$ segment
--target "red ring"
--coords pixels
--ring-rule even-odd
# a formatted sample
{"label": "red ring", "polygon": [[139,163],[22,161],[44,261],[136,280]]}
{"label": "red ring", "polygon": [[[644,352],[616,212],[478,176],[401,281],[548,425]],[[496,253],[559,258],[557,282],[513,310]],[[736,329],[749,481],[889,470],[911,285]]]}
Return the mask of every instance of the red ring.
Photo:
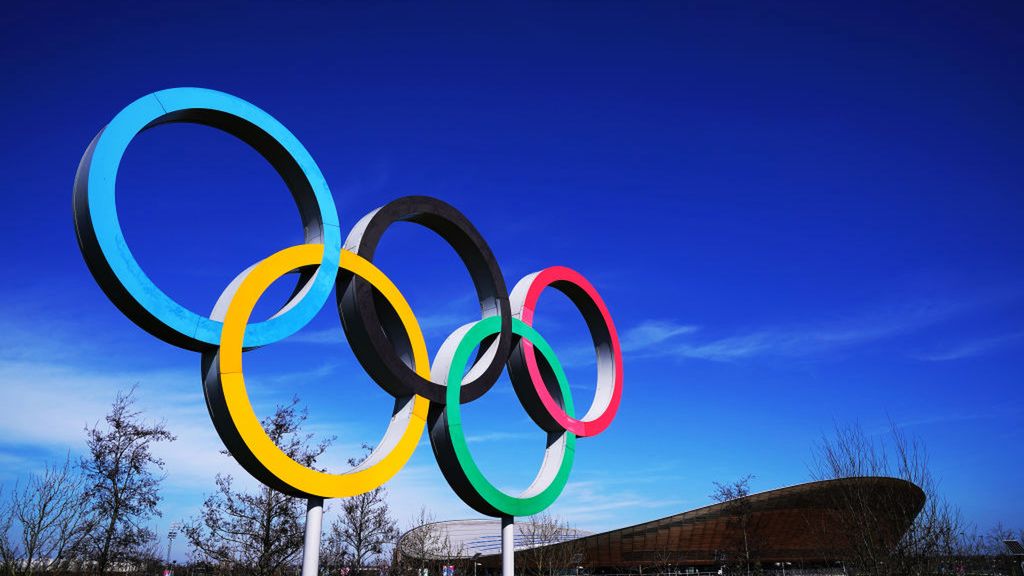
{"label": "red ring", "polygon": [[[548,390],[541,372],[533,345],[525,339],[520,341],[521,357],[536,395],[548,416],[562,428],[581,437],[593,436],[603,431],[613,420],[619,405],[622,387],[622,358],[620,342],[610,314],[603,300],[593,286],[581,274],[567,267],[555,266],[525,277],[513,289],[511,297],[513,314],[532,327],[535,307],[542,291],[550,286],[564,293],[582,313],[590,329],[598,356],[598,382],[594,400],[584,416],[580,419],[569,417]],[[599,414],[592,415],[596,405],[604,404],[601,393],[607,394],[607,403]],[[595,334],[595,327],[601,332],[605,334]],[[609,378],[611,389],[606,390]],[[608,370],[612,371],[611,376],[606,375]]]}

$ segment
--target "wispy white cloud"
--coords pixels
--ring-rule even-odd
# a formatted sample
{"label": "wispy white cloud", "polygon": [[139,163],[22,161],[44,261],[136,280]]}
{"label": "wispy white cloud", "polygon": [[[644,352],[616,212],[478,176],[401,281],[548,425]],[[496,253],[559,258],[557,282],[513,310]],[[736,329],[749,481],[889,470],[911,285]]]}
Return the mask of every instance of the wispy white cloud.
{"label": "wispy white cloud", "polygon": [[[161,486],[163,518],[154,521],[162,533],[168,524],[196,514],[205,496],[214,489],[213,477],[219,473],[232,474],[238,487],[253,489],[258,484],[229,457],[221,453],[222,444],[209,420],[194,360],[190,355],[174,353],[170,358],[186,359],[182,367],[126,370],[110,356],[116,346],[94,352],[90,347],[95,340],[77,334],[73,326],[33,328],[29,322],[0,335],[0,395],[4,400],[4,418],[0,418],[0,484],[39,469],[46,458],[60,458],[70,446],[73,458],[85,452],[83,427],[101,421],[117,391],[138,383],[137,404],[146,416],[163,420],[178,440],[156,446],[153,452],[165,461],[166,477]],[[389,502],[402,527],[409,528],[416,512],[425,505],[438,519],[479,517],[451,491],[439,470],[425,435],[409,464],[388,482]],[[563,515],[584,528],[614,527],[626,510],[651,510],[651,517],[664,501],[616,483],[599,479],[571,484],[560,501]],[[320,462],[333,472],[347,469],[346,459],[360,451],[356,442],[341,443],[347,439],[360,437],[332,419],[311,421],[306,429],[320,436],[336,434],[341,439]],[[500,442],[536,437],[537,430],[531,424],[524,433],[499,431],[468,437],[470,443],[495,443],[491,448],[501,448]],[[299,376],[284,374],[280,378],[326,375],[335,367],[324,363]],[[10,339],[23,342],[16,350],[3,347]],[[337,513],[337,504],[327,515],[328,523]],[[56,347],[65,351],[58,358],[50,353]],[[262,378],[269,381],[279,376],[268,374]],[[499,389],[512,393],[510,385]],[[340,327],[334,334],[344,337]]]}
{"label": "wispy white cloud", "polygon": [[466,438],[467,443],[474,444],[524,439],[532,438],[536,434],[509,432],[491,432],[472,435],[468,435]]}
{"label": "wispy white cloud", "polygon": [[1024,340],[1024,332],[1013,333],[973,340],[942,350],[914,355],[916,359],[936,362],[957,360],[979,356],[1016,344]]}
{"label": "wispy white cloud", "polygon": [[623,351],[628,352],[640,350],[663,343],[679,336],[694,333],[699,329],[695,326],[679,324],[671,321],[663,320],[648,320],[623,332],[621,343]]}
{"label": "wispy white cloud", "polygon": [[779,350],[781,342],[779,335],[774,335],[768,332],[759,332],[750,334],[713,340],[705,343],[677,343],[666,350],[666,355],[671,355],[676,357],[702,359],[714,361],[729,361],[754,356]]}
{"label": "wispy white cloud", "polygon": [[314,330],[303,330],[287,338],[284,342],[291,343],[316,344],[329,344],[333,345],[345,342],[345,337],[343,329],[339,326],[335,327]]}
{"label": "wispy white cloud", "polygon": [[[691,334],[699,330],[697,326],[677,324],[671,321],[658,319],[645,321],[624,331],[620,338],[622,350],[626,353],[640,353],[646,356],[653,348],[676,339],[680,336]],[[559,348],[557,354],[559,362],[566,368],[574,368],[584,366],[593,366],[596,362],[596,355],[593,343],[588,340],[584,342],[578,342]],[[582,388],[590,391],[592,386]],[[574,384],[572,388],[581,388]]]}
{"label": "wispy white cloud", "polygon": [[[9,485],[64,455],[70,448],[72,459],[86,454],[84,428],[102,421],[116,392],[137,384],[136,404],[148,421],[162,421],[177,438],[174,442],[156,444],[153,448],[154,455],[163,460],[165,477],[161,485],[163,519],[153,519],[164,529],[170,522],[182,520],[197,513],[206,495],[214,490],[214,477],[218,474],[232,474],[239,489],[254,490],[259,484],[231,458],[222,452],[223,446],[211,423],[196,372],[192,370],[172,371],[98,371],[72,364],[48,364],[38,361],[0,360],[0,397],[4,398],[4,416],[0,421],[0,485]],[[431,451],[425,435],[415,458],[424,463],[405,468],[393,482],[388,482],[393,510],[415,510],[425,504],[440,517],[465,517],[468,509],[451,493],[432,460]],[[319,462],[330,471],[348,470],[347,458],[362,452],[359,443],[343,441],[355,437],[344,424],[320,420],[307,423],[306,430],[319,438],[337,434],[339,438]],[[328,522],[336,515],[335,511],[327,514]],[[404,526],[412,519],[399,518]]]}
{"label": "wispy white cloud", "polygon": [[462,314],[451,312],[443,312],[433,314],[418,316],[418,320],[423,331],[428,334],[448,334],[464,324],[479,319]]}
{"label": "wispy white cloud", "polygon": [[[664,319],[648,319],[623,331],[621,338],[622,351],[632,358],[677,358],[727,362],[762,356],[804,357],[837,350],[910,333],[950,318],[968,308],[968,304],[938,301],[925,301],[912,305],[898,306],[866,312],[856,316],[791,326],[772,326],[718,338],[700,338],[703,331],[700,326]],[[559,359],[566,368],[593,364],[595,360],[593,345],[588,342],[559,349]],[[1021,334],[997,341],[979,343],[978,348],[961,351],[976,353],[1008,343]]]}
{"label": "wispy white cloud", "polygon": [[686,503],[683,499],[664,498],[647,493],[635,486],[633,482],[626,483],[613,481],[607,479],[571,481],[567,484],[561,497],[551,508],[551,512],[557,516],[571,521],[574,527],[594,531],[622,527],[624,523],[624,515],[630,518],[625,523],[640,522],[674,512],[682,511]]}
{"label": "wispy white cloud", "polygon": [[[153,451],[175,469],[175,482],[191,485],[197,482],[208,483],[215,473],[233,464],[216,450],[220,443],[210,423],[196,373],[165,371],[129,372],[116,375],[102,374],[60,365],[49,365],[36,362],[0,361],[0,379],[5,390],[5,417],[0,420],[0,435],[9,444],[42,448],[71,449],[79,453],[84,451],[85,427],[102,421],[116,392],[138,383],[137,403],[146,415],[158,415],[178,438],[176,442],[159,445]],[[213,447],[199,451],[196,446]]]}
{"label": "wispy white cloud", "polygon": [[[997,416],[994,410],[992,413],[931,413],[925,416],[906,418],[892,421],[899,428],[906,428],[922,426],[945,425],[996,418]],[[868,431],[870,435],[883,435],[890,434],[892,430],[891,426],[880,426]]]}
{"label": "wispy white cloud", "polygon": [[326,362],[305,370],[298,370],[291,372],[285,372],[265,377],[269,383],[277,385],[306,380],[318,380],[334,374],[337,370],[340,364],[332,362]]}
{"label": "wispy white cloud", "polygon": [[848,348],[913,332],[948,319],[966,310],[971,304],[940,301],[924,301],[910,305],[898,306],[866,312],[857,316],[801,325],[768,327],[725,337],[700,340],[692,337],[700,330],[696,326],[660,320],[645,322],[625,333],[622,348],[636,357],[671,357],[725,362],[761,356],[779,356],[804,357]]}

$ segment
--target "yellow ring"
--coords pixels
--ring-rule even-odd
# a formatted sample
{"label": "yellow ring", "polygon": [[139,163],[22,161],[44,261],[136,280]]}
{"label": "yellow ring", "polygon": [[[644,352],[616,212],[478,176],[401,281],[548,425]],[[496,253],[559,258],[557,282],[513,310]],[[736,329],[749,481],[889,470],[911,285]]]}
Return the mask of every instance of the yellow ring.
{"label": "yellow ring", "polygon": [[[232,298],[224,319],[220,343],[218,372],[225,402],[233,425],[246,446],[259,463],[281,482],[305,494],[327,498],[348,497],[368,492],[382,485],[403,467],[417,447],[425,426],[429,401],[420,396],[413,396],[411,409],[396,410],[384,439],[364,462],[346,473],[332,474],[311,469],[297,462],[276,446],[266,433],[254,411],[246,391],[242,368],[242,343],[249,318],[258,299],[273,282],[290,271],[322,262],[323,244],[304,244],[281,250],[253,267]],[[423,334],[407,302],[392,282],[370,262],[353,253],[341,250],[339,267],[365,279],[387,300],[397,313],[409,337],[416,373],[425,378],[430,376],[429,358]]]}

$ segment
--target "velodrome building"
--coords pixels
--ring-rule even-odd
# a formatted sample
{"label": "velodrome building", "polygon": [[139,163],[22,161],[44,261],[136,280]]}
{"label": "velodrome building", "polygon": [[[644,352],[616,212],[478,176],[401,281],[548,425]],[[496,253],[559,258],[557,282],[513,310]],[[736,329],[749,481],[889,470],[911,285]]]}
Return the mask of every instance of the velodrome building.
{"label": "velodrome building", "polygon": [[[589,573],[708,572],[736,562],[746,535],[748,550],[753,550],[757,562],[766,567],[835,567],[855,536],[843,514],[851,503],[873,523],[869,532],[879,545],[893,546],[906,531],[925,503],[925,493],[915,484],[897,478],[863,477],[813,482],[769,491],[672,515],[640,524],[599,533],[573,529],[549,530],[543,539],[538,539],[538,531],[527,522],[516,522],[517,565],[534,553],[556,559],[572,571]],[[426,531],[445,540],[450,562],[462,560],[487,573],[500,572],[500,519],[444,521],[414,528],[401,537],[396,553],[405,557],[426,555],[408,544]]]}

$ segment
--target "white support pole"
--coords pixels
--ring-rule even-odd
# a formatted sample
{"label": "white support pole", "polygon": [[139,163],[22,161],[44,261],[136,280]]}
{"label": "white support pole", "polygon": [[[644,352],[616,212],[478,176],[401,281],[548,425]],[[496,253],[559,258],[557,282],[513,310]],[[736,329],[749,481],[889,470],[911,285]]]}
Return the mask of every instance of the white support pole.
{"label": "white support pole", "polygon": [[502,516],[502,536],[501,540],[502,544],[501,548],[502,554],[502,576],[514,576],[514,518],[510,516]]}
{"label": "white support pole", "polygon": [[315,497],[310,497],[307,502],[307,508],[301,576],[318,576],[320,544],[322,530],[323,498]]}

